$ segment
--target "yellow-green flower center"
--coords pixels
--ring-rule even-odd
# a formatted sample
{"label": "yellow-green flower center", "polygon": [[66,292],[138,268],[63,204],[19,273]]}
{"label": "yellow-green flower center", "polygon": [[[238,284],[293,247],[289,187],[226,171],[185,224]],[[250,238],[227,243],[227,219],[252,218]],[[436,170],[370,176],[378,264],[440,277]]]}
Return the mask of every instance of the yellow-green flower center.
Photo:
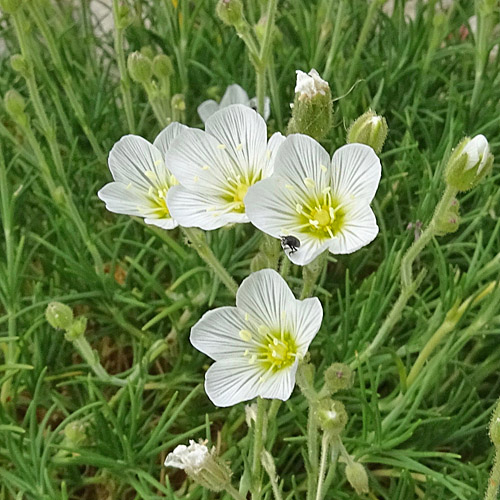
{"label": "yellow-green flower center", "polygon": [[153,206],[153,211],[156,217],[161,219],[162,218],[166,218],[170,217],[170,213],[167,206],[166,201],[166,196],[169,188],[161,188],[156,190],[156,192],[151,198],[151,202]]}

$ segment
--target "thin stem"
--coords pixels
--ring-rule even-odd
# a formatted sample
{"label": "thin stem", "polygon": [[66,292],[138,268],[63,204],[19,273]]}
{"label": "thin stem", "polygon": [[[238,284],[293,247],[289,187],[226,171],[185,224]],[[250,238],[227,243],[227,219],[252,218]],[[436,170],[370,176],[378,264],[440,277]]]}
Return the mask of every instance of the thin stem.
{"label": "thin stem", "polygon": [[323,491],[323,484],[325,477],[327,459],[329,448],[329,437],[327,433],[324,433],[322,438],[321,447],[321,452],[320,465],[318,477],[317,489],[316,500],[322,500],[323,496],[324,496]]}
{"label": "thin stem", "polygon": [[237,489],[230,484],[228,485],[227,485],[225,489],[227,493],[231,495],[235,500],[246,500],[246,497],[239,493]]}
{"label": "thin stem", "polygon": [[195,228],[187,228],[183,227],[182,230],[186,236],[190,241],[200,256],[212,269],[217,276],[232,294],[235,296],[238,289],[238,285],[214,254],[208,245],[202,232]]}
{"label": "thin stem", "polygon": [[169,123],[169,119],[168,116],[165,116],[165,113],[159,101],[159,97],[158,92],[151,83],[145,83],[144,86],[148,99],[154,114],[158,122],[162,128],[166,127]]}
{"label": "thin stem", "polygon": [[334,63],[337,55],[339,44],[340,35],[343,18],[343,10],[345,6],[345,0],[340,0],[337,12],[335,21],[335,25],[327,58],[323,74],[323,78],[328,81],[332,72],[333,63]]}
{"label": "thin stem", "polygon": [[312,262],[303,268],[303,286],[301,294],[300,299],[304,299],[309,297],[312,293],[316,284],[317,280],[321,274],[325,265],[328,254],[328,251],[325,251],[320,255]]}
{"label": "thin stem", "polygon": [[257,397],[257,413],[254,431],[252,465],[252,500],[258,500],[261,496],[261,455],[263,448],[263,437],[266,408],[265,401],[263,398]]}
{"label": "thin stem", "polygon": [[335,440],[331,445],[331,454],[332,458],[331,459],[328,466],[328,472],[325,479],[324,484],[324,488],[323,486],[324,491],[329,491],[330,486],[335,476],[336,470],[339,454],[339,447],[338,440]]}
{"label": "thin stem", "polygon": [[316,479],[319,473],[318,454],[318,424],[313,406],[310,404],[308,413],[307,432],[307,442],[309,466],[307,498],[311,499],[315,497],[316,489],[317,486]]}

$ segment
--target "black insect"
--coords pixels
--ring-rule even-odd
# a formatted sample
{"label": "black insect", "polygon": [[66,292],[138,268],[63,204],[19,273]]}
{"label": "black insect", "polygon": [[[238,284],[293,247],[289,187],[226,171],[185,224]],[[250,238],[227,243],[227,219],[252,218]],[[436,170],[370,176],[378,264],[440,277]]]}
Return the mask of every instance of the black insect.
{"label": "black insect", "polygon": [[296,252],[300,246],[301,244],[299,239],[294,236],[290,235],[286,236],[281,236],[281,245],[284,251],[289,251],[288,255],[290,255]]}

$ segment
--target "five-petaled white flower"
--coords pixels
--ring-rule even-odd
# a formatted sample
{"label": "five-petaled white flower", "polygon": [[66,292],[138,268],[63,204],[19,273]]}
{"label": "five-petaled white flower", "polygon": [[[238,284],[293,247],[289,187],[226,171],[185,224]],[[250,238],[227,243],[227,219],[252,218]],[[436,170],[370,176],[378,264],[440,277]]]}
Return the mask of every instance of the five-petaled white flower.
{"label": "five-petaled white flower", "polygon": [[179,445],[170,453],[166,457],[164,464],[166,466],[174,467],[185,470],[190,473],[198,473],[204,468],[206,463],[210,458],[210,453],[206,445],[201,443],[197,443],[193,440],[189,440],[189,446],[183,445]]}
{"label": "five-petaled white flower", "polygon": [[[219,104],[212,99],[205,101],[198,106],[197,110],[201,120],[205,123],[207,119],[219,110],[234,104],[241,104],[257,110],[257,98],[255,97],[249,99],[247,92],[242,87],[237,84],[233,84],[228,86]],[[266,122],[270,115],[270,99],[266,96],[264,100],[264,111],[263,116]]]}
{"label": "five-petaled white flower", "polygon": [[108,163],[114,181],[104,186],[98,193],[99,198],[105,202],[108,210],[115,213],[144,217],[146,223],[158,226],[165,229],[172,229],[178,225],[171,215],[166,203],[166,195],[170,188],[178,183],[165,163],[165,155],[173,140],[187,127],[175,122],[166,127],[156,138],[152,144],[142,137],[135,135],[127,135],[121,138],[113,147],[109,155]]}
{"label": "five-petaled white flower", "polygon": [[216,406],[226,407],[258,397],[287,400],[293,391],[298,363],[305,355],[311,342],[319,330],[323,314],[322,306],[318,298],[309,298],[301,301],[296,299],[283,278],[275,270],[265,269],[252,274],[241,283],[236,296],[236,307],[222,307],[208,312],[192,327],[190,339],[193,346],[216,361],[206,373],[205,388],[208,396]]}
{"label": "five-petaled white flower", "polygon": [[276,149],[285,139],[281,133],[275,133],[268,142],[266,124],[262,117],[250,108],[240,105],[233,105],[217,112],[207,120],[205,131],[190,128],[182,132],[172,143],[166,155],[167,164],[180,183],[168,191],[167,204],[174,219],[182,226],[212,230],[231,223],[248,222],[244,200],[248,188],[262,179],[269,177],[272,173]]}
{"label": "five-petaled white flower", "polygon": [[275,162],[273,176],[260,182],[249,189],[245,201],[250,221],[258,228],[274,237],[295,236],[300,242],[300,247],[295,251],[287,253],[291,261],[300,265],[308,264],[327,249],[334,254],[346,254],[354,252],[372,241],[378,233],[378,227],[370,205],[378,186],[381,174],[381,165],[379,159],[371,147],[361,144],[348,144],[338,149],[331,160],[324,148],[312,138],[301,134],[291,134],[281,146]]}

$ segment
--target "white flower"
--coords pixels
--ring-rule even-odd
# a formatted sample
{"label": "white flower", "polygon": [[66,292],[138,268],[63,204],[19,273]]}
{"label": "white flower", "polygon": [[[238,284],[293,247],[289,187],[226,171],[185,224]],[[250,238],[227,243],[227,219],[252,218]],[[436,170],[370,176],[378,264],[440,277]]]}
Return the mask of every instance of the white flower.
{"label": "white flower", "polygon": [[279,133],[275,133],[267,142],[267,130],[265,122],[261,116],[250,108],[240,105],[233,105],[217,112],[207,120],[205,130],[187,129],[174,140],[166,156],[167,163],[180,184],[168,191],[167,204],[174,218],[183,227],[197,227],[207,230],[215,229],[231,223],[248,222],[245,207],[244,199],[249,187],[262,179],[270,176],[273,169],[275,151],[285,138]]}
{"label": "white flower", "polygon": [[185,470],[190,474],[195,474],[200,472],[205,467],[207,460],[210,460],[210,453],[206,445],[190,440],[189,442],[189,446],[183,445],[178,445],[173,452],[169,453],[166,458],[164,464],[166,466],[174,467]]}
{"label": "white flower", "polygon": [[172,218],[166,203],[166,195],[170,188],[177,183],[175,178],[165,164],[165,155],[175,137],[188,127],[175,122],[165,128],[156,138],[153,144],[138,135],[127,135],[121,138],[113,147],[109,155],[108,163],[114,181],[104,186],[98,193],[99,198],[105,202],[108,210],[115,213],[144,217],[146,223],[155,225],[167,229],[172,229],[179,224]]}
{"label": "white flower", "polygon": [[312,69],[307,75],[305,72],[298,70],[296,72],[297,76],[295,92],[300,94],[299,99],[312,98],[317,94],[326,95],[329,89],[329,83],[323,80],[315,69]]}
{"label": "white flower", "polygon": [[304,357],[311,342],[320,328],[323,312],[321,304],[317,298],[297,300],[282,277],[275,270],[265,269],[252,274],[241,283],[236,296],[236,307],[222,307],[208,312],[192,327],[190,339],[193,346],[216,361],[206,373],[205,388],[208,396],[215,405],[225,407],[258,397],[287,400],[293,391],[298,363]]}
{"label": "white flower", "polygon": [[[257,110],[257,98],[255,97],[249,99],[247,92],[242,87],[237,84],[233,84],[228,86],[219,104],[213,100],[207,100],[200,104],[197,109],[199,116],[204,123],[215,113],[219,110],[234,104],[241,104],[250,107],[255,110]],[[266,96],[264,100],[264,111],[263,115],[266,122],[270,115],[270,99]]]}
{"label": "white flower", "polygon": [[461,154],[468,154],[468,159],[467,164],[464,170],[469,170],[477,166],[477,174],[480,174],[487,162],[490,150],[489,148],[489,144],[485,136],[480,134],[472,138],[465,146]]}
{"label": "white flower", "polygon": [[329,155],[320,144],[310,137],[300,134],[291,134],[282,145],[276,158],[273,176],[250,188],[245,200],[250,221],[258,228],[274,237],[295,236],[301,243],[296,252],[287,252],[291,261],[300,265],[308,264],[327,249],[334,254],[345,254],[354,252],[372,241],[378,233],[378,227],[370,205],[378,186],[381,174],[381,163],[371,147],[356,143],[345,145],[337,150],[330,161]]}

